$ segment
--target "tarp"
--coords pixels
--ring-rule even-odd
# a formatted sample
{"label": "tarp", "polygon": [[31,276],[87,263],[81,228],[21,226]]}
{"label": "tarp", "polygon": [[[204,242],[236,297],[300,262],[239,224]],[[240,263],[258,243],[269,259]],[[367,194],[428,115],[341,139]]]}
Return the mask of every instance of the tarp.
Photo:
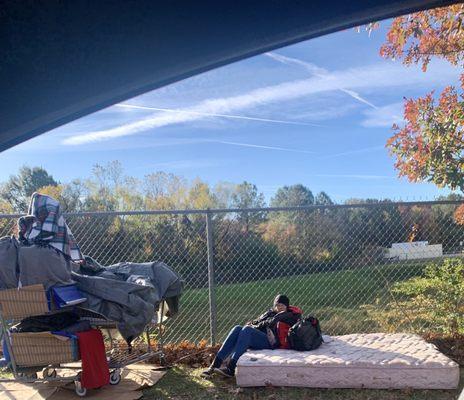
{"label": "tarp", "polygon": [[[171,317],[177,312],[178,299],[182,291],[182,282],[179,276],[165,264],[161,262],[139,264],[129,263],[122,263],[103,269],[93,276],[72,273],[72,277],[77,283],[79,289],[88,299],[82,306],[103,315],[109,319],[118,322],[118,330],[125,339],[129,341],[140,334],[146,325],[151,322],[163,298],[168,304]],[[136,283],[138,279],[144,281]]]}

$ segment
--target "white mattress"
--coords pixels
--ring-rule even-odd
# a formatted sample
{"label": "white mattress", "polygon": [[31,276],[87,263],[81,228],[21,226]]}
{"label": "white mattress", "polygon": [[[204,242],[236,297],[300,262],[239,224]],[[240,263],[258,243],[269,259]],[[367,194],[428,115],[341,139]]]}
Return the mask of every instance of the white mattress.
{"label": "white mattress", "polygon": [[288,386],[322,388],[404,388],[427,389],[455,389],[459,384],[459,365],[438,351],[435,346],[424,341],[420,336],[411,334],[390,334],[376,333],[374,334],[355,334],[333,337],[316,350],[308,352],[300,352],[289,350],[270,350],[248,351],[238,361],[236,374],[237,384],[241,386]]}

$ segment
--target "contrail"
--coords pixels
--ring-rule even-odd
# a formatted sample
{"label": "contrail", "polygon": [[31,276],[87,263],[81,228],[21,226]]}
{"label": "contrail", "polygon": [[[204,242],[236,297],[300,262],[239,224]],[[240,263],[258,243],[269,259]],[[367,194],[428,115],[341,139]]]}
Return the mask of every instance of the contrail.
{"label": "contrail", "polygon": [[345,89],[340,88],[339,90],[347,94],[357,100],[369,106],[374,109],[378,109],[380,107],[378,107],[372,103],[362,97],[356,92],[351,90]]}
{"label": "contrail", "polygon": [[[337,71],[321,76],[314,76],[304,79],[290,81],[258,88],[233,96],[206,99],[176,112],[156,112],[136,121],[117,125],[113,127],[90,132],[81,133],[65,138],[61,143],[67,145],[77,145],[122,137],[178,124],[183,124],[207,118],[204,114],[233,115],[270,104],[283,103],[296,100],[311,95],[340,90],[346,87],[355,89],[368,88],[399,87],[405,85],[419,85],[430,84],[430,79],[441,82],[446,78],[455,79],[455,70],[449,68],[442,70],[438,78],[421,73],[417,68],[403,70],[400,64],[377,64]],[[321,74],[317,68],[316,73]],[[313,71],[315,66],[310,66]]]}
{"label": "contrail", "polygon": [[176,113],[182,113],[203,116],[217,117],[235,119],[250,120],[255,121],[277,123],[282,124],[286,124],[307,126],[324,127],[323,125],[311,123],[283,120],[270,119],[264,118],[235,115],[226,114],[210,113],[203,112],[178,109],[161,108],[157,107],[145,106],[134,105],[128,104],[115,104],[116,107],[126,108],[141,109],[158,111]]}
{"label": "contrail", "polygon": [[[289,65],[298,65],[303,67],[313,75],[322,78],[326,78],[330,77],[329,71],[314,64],[298,59],[281,55],[276,53],[268,52],[270,53],[265,53],[265,55],[281,63]],[[339,86],[337,89],[355,99],[375,109],[379,109],[374,104],[365,99],[356,92],[351,90],[345,89]]]}
{"label": "contrail", "polygon": [[259,148],[259,149],[274,150],[281,151],[298,153],[311,154],[315,154],[315,152],[310,151],[302,150],[287,148],[271,146],[260,145],[244,143],[237,142],[223,141],[212,141],[210,142],[217,143],[244,147]]}
{"label": "contrail", "polygon": [[374,146],[376,147],[363,148],[361,149],[348,151],[339,153],[331,154],[319,157],[317,158],[321,159],[324,159],[340,157],[349,155],[353,155],[358,154],[367,153],[380,150],[385,150],[385,146]]}

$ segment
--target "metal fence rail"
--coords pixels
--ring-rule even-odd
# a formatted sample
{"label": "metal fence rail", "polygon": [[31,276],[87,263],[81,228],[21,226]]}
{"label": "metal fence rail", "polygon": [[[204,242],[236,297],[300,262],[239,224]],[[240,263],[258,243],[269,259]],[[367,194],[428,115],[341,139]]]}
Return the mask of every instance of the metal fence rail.
{"label": "metal fence rail", "polygon": [[[397,283],[421,275],[426,264],[447,257],[462,257],[464,237],[464,226],[459,225],[456,210],[464,203],[457,201],[438,201],[434,202],[396,203],[388,202],[361,204],[235,210],[195,210],[73,213],[65,215],[68,223],[84,253],[107,265],[123,261],[144,262],[158,260],[164,261],[180,274],[185,282],[185,291],[182,297],[180,314],[167,324],[167,340],[172,342],[209,340],[214,343],[223,340],[231,326],[253,319],[271,305],[275,294],[284,293],[307,313],[318,315],[325,332],[332,334],[379,331],[379,322],[369,312],[369,306],[375,305],[380,311],[396,300],[391,289]],[[0,236],[13,235],[18,215],[0,215]]]}

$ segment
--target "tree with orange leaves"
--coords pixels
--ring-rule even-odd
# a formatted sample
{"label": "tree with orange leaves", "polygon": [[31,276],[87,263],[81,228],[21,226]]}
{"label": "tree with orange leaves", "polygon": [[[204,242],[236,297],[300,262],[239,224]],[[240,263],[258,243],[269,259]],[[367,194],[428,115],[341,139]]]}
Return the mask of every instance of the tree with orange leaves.
{"label": "tree with orange leaves", "polygon": [[[448,85],[436,99],[433,92],[416,99],[405,99],[404,115],[405,125],[401,127],[397,125],[392,126],[395,133],[387,142],[387,146],[396,158],[395,166],[399,171],[400,176],[406,176],[411,182],[430,181],[441,187],[464,190],[464,76],[464,72],[461,76],[461,84],[459,88]],[[395,18],[387,34],[387,40],[380,50],[381,56],[393,59],[400,59],[406,65],[421,64],[424,73],[432,58],[441,58],[458,67],[464,67],[464,5],[459,4],[420,12],[409,15]]]}

